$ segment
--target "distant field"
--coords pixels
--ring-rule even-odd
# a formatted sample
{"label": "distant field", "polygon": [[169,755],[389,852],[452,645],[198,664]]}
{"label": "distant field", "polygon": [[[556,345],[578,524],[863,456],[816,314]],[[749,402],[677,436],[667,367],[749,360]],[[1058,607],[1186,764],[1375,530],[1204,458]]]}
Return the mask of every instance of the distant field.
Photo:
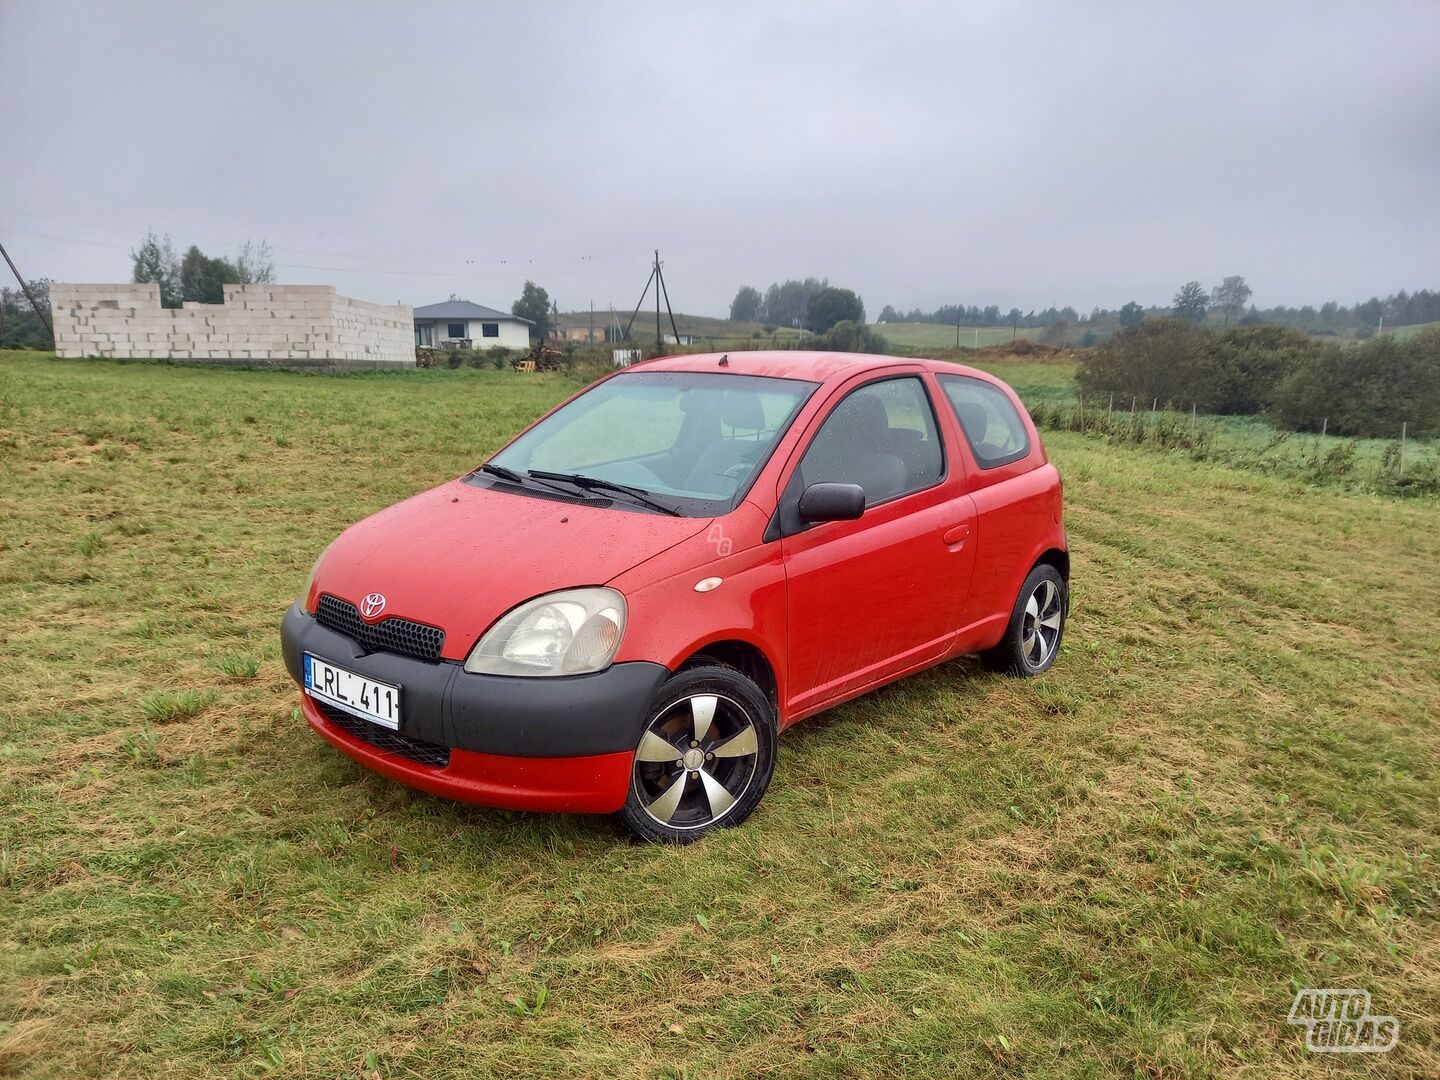
{"label": "distant field", "polygon": [[[675,312],[675,324],[680,333],[705,337],[733,339],[749,338],[756,333],[769,337],[761,323],[737,322],[724,318],[693,315]],[[610,324],[610,312],[595,312],[592,325],[590,312],[561,312],[557,319],[557,325],[566,328],[588,329],[593,325],[597,335],[602,334],[606,325]],[[635,318],[632,329],[632,337],[638,341],[653,341],[655,336],[655,313],[652,305],[648,310],[642,309]],[[671,333],[670,317],[662,312],[661,319],[661,330],[664,335]],[[617,312],[620,325],[623,329],[630,321],[631,311]],[[779,328],[771,333],[798,334],[802,332],[786,328]]]}
{"label": "distant field", "polygon": [[[956,327],[925,323],[887,323],[871,325],[871,329],[895,344],[918,349],[953,348],[957,345]],[[1034,328],[1023,328],[1014,333],[1010,327],[978,328],[978,348],[1009,343],[1015,337],[1034,340],[1043,332]],[[959,327],[959,348],[977,348],[977,329],[968,327]]]}
{"label": "distant field", "polygon": [[978,359],[962,358],[959,362],[995,374],[1010,384],[1028,405],[1040,401],[1071,401],[1075,399],[1074,375],[1076,367],[1075,361],[1060,359],[1038,361],[1030,358],[996,359],[987,357]]}
{"label": "distant field", "polygon": [[[676,313],[676,324],[682,334],[692,334],[717,347],[764,347],[773,342],[781,342],[803,336],[803,331],[792,328],[778,328],[767,332],[761,324]],[[897,346],[919,349],[955,348],[956,343],[955,327],[936,324],[911,323],[871,324],[871,329]],[[1008,343],[1013,339],[1010,327],[978,329],[978,346],[984,347]],[[632,334],[637,341],[654,341],[654,308],[637,316]],[[589,328],[589,312],[570,312],[559,315],[560,326]],[[977,346],[976,329],[961,327],[959,347],[969,349]],[[1043,331],[1027,328],[1018,331],[1019,338],[1036,340]],[[597,311],[594,326],[599,333],[609,319],[608,310],[603,317]],[[662,333],[670,333],[669,318],[662,315]],[[620,315],[621,326],[629,320],[629,311]]]}
{"label": "distant field", "polygon": [[1429,323],[1398,327],[1384,332],[1400,340],[1408,340],[1426,331],[1440,328],[1440,322]]}
{"label": "distant field", "polygon": [[[782,740],[774,788],[751,821],[683,850],[633,847],[609,821],[471,809],[408,790],[357,767],[308,731],[278,653],[277,622],[322,546],[352,520],[467,469],[577,385],[570,377],[467,369],[323,376],[0,355],[0,1024],[0,1075],[33,1078],[471,1078],[480,1076],[1158,1078],[1440,1076],[1440,674],[1440,578],[1435,503],[1362,495],[1057,430],[1045,439],[1065,478],[1075,603],[1059,664],[1040,680],[1014,681],[954,662],[808,721]],[[1364,1062],[1322,1060],[1284,1020],[1297,987],[1362,987],[1403,1026],[1396,1051]],[[1029,393],[1063,394],[1066,364],[987,363]]]}
{"label": "distant field", "polygon": [[[682,334],[691,334],[716,347],[759,347],[803,336],[803,331],[791,328],[778,328],[767,333],[759,323],[737,323],[721,318],[677,314],[676,322]],[[923,323],[870,324],[871,329],[897,346],[920,350],[951,349],[956,347],[956,327],[939,324]],[[1009,327],[979,328],[978,348],[1007,344],[1015,338],[1037,340],[1044,334],[1044,328],[1021,328],[1014,335]],[[636,320],[633,335],[639,342],[654,341],[654,311],[642,311]],[[1384,332],[1403,340],[1440,325],[1432,323],[1396,328]],[[559,322],[562,326],[589,327],[589,312],[560,314]],[[977,347],[976,328],[960,327],[959,348],[970,349]],[[594,324],[598,333],[602,331],[609,317],[596,312]],[[662,318],[662,332],[670,333],[668,318]],[[1328,336],[1321,340],[1354,340],[1349,337]],[[629,312],[621,313],[622,327],[629,318]]]}

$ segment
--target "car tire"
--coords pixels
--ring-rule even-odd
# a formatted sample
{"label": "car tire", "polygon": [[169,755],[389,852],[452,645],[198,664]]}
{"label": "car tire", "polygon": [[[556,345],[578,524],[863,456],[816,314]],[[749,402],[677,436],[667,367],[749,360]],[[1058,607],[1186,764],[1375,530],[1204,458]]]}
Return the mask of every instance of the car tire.
{"label": "car tire", "polygon": [[738,825],[752,812],[769,786],[775,765],[776,727],[773,707],[758,686],[739,671],[726,665],[708,663],[679,671],[660,687],[648,712],[648,719],[637,746],[628,793],[619,817],[634,836],[646,842],[685,844],[717,828]]}
{"label": "car tire", "polygon": [[1003,638],[997,646],[980,654],[981,661],[987,669],[1019,677],[1033,677],[1046,671],[1054,662],[1061,646],[1069,604],[1068,587],[1060,572],[1047,562],[1034,567],[1021,587]]}

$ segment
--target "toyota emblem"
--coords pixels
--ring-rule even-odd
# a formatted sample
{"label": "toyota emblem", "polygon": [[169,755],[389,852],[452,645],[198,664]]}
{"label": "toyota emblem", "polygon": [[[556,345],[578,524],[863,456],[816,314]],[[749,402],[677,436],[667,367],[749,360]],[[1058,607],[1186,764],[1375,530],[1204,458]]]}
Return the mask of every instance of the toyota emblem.
{"label": "toyota emblem", "polygon": [[377,592],[373,592],[366,595],[362,600],[359,606],[359,611],[362,617],[367,620],[372,620],[384,611],[386,604],[386,596]]}

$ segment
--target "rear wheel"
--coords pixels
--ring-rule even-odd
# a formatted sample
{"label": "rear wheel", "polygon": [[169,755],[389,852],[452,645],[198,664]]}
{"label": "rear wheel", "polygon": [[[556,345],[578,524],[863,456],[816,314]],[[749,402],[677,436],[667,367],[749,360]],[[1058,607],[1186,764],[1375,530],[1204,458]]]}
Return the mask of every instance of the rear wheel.
{"label": "rear wheel", "polygon": [[650,710],[650,719],[637,746],[629,793],[620,817],[638,838],[653,842],[689,843],[714,828],[739,824],[753,810],[768,787],[774,768],[776,729],[770,704],[758,687],[736,669],[721,665],[706,665],[680,671],[661,687]]}
{"label": "rear wheel", "polygon": [[1060,648],[1068,606],[1067,583],[1054,566],[1043,562],[1032,569],[1021,588],[1003,639],[995,648],[979,654],[986,669],[1023,677],[1035,676],[1047,670],[1053,663]]}

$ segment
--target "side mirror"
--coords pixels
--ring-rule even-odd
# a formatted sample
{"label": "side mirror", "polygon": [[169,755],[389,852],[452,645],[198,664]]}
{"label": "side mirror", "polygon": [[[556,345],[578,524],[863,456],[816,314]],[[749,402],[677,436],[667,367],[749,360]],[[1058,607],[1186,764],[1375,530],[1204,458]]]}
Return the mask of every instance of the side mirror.
{"label": "side mirror", "polygon": [[859,519],[867,506],[865,493],[861,485],[842,483],[818,483],[807,486],[799,499],[798,512],[801,521],[809,523]]}

